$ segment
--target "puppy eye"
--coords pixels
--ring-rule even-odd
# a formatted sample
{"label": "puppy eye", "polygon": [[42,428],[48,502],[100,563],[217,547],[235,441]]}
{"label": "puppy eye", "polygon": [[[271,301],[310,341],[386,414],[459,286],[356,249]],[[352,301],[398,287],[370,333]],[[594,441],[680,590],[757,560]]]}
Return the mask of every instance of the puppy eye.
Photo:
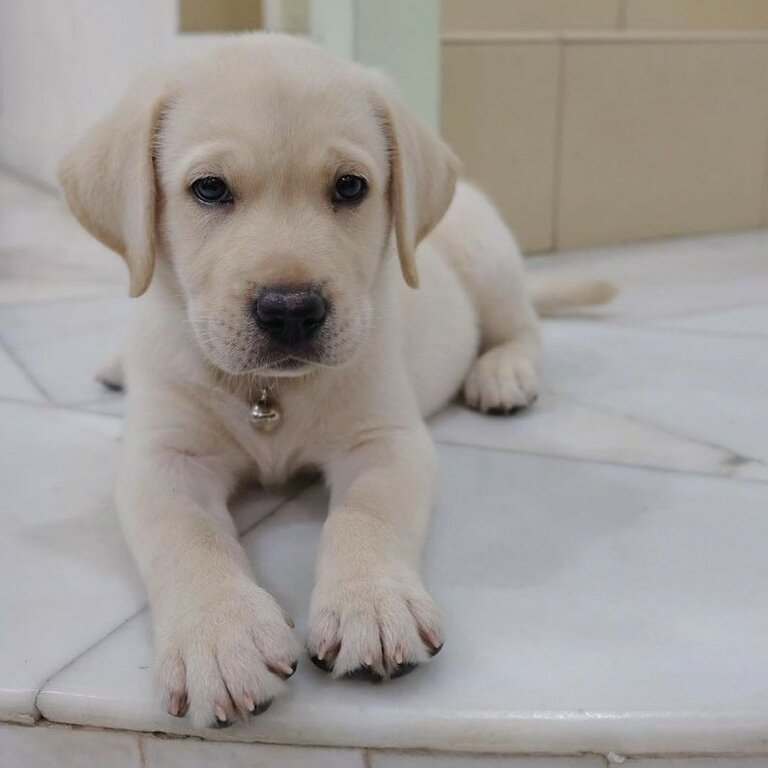
{"label": "puppy eye", "polygon": [[207,176],[196,180],[191,186],[192,192],[199,201],[206,204],[211,204],[228,203],[233,202],[233,196],[231,191],[225,181],[219,177],[213,176]]}
{"label": "puppy eye", "polygon": [[355,175],[343,175],[336,182],[333,193],[333,198],[334,202],[352,204],[360,202],[365,196],[368,190],[368,185],[366,180],[362,177]]}

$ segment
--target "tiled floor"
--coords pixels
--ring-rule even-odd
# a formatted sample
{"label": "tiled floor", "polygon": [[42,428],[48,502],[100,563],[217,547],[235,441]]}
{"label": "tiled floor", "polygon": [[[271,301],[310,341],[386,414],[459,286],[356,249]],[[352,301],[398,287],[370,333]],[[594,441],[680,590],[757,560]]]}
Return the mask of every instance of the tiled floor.
{"label": "tiled floor", "polygon": [[[511,419],[485,418],[454,405],[432,423],[442,462],[441,493],[426,559],[426,579],[444,609],[448,641],[436,663],[382,687],[330,681],[308,663],[302,663],[287,696],[250,724],[203,736],[256,744],[158,738],[145,732],[190,735],[187,723],[164,716],[151,687],[151,650],[143,592],[112,513],[111,487],[117,459],[122,398],[99,389],[91,374],[117,348],[130,310],[120,261],[78,231],[55,198],[12,179],[0,177],[0,484],[0,720],[35,726],[0,725],[0,765],[167,766],[301,766],[593,768],[629,755],[678,754],[679,758],[630,759],[642,768],[768,766],[768,598],[768,400],[768,231],[657,243],[531,259],[532,280],[554,270],[612,277],[623,290],[616,303],[545,323],[544,391],[534,410]],[[262,581],[297,619],[302,633],[325,497],[319,488],[293,489],[274,496],[255,491],[235,511],[245,544]],[[692,755],[739,754],[699,763]]]}

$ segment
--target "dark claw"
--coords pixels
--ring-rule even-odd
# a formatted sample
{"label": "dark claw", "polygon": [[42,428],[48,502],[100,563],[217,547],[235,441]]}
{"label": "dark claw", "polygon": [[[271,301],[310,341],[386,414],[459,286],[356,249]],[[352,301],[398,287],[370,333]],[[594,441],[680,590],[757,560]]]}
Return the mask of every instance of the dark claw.
{"label": "dark claw", "polygon": [[443,647],[443,643],[442,643],[438,646],[433,648],[429,648],[428,651],[431,657],[435,656],[441,651]]}
{"label": "dark claw", "polygon": [[332,664],[329,663],[327,659],[319,659],[316,655],[312,655],[310,658],[313,664],[323,671],[328,672],[332,672]]}
{"label": "dark claw", "polygon": [[255,703],[253,709],[249,711],[252,716],[257,716],[263,713],[268,710],[273,702],[273,699],[269,699],[263,702]]}
{"label": "dark claw", "polygon": [[487,415],[495,417],[511,416],[522,410],[523,410],[524,406],[519,406],[509,409],[499,407],[491,408],[484,412]]}
{"label": "dark claw", "polygon": [[402,677],[408,674],[414,670],[419,665],[411,662],[403,662],[395,667],[390,675],[390,679],[394,679]]}
{"label": "dark claw", "polygon": [[291,671],[287,674],[283,671],[270,666],[268,667],[272,673],[279,677],[283,680],[287,680],[292,677],[295,673],[298,665],[298,661],[295,661],[290,665]]}
{"label": "dark claw", "polygon": [[224,729],[229,727],[233,725],[233,721],[228,719],[220,720],[217,717],[214,721],[213,726],[218,729]]}
{"label": "dark claw", "polygon": [[359,667],[343,675],[345,679],[370,681],[375,683],[379,682],[383,679],[381,675],[370,667],[362,665]]}
{"label": "dark claw", "polygon": [[102,386],[109,391],[116,392],[123,392],[124,388],[123,384],[111,380],[103,379],[98,379]]}

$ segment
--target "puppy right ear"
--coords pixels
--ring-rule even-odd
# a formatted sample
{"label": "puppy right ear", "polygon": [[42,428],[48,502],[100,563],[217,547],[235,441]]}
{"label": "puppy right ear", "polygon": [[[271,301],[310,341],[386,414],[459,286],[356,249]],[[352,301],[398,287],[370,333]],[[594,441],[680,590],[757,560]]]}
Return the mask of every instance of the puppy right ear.
{"label": "puppy right ear", "polygon": [[407,284],[414,288],[418,287],[418,276],[415,255],[417,246],[432,230],[444,215],[454,196],[459,170],[459,162],[449,147],[406,106],[396,87],[388,78],[377,73],[369,73],[373,84],[376,109],[387,140],[390,163],[390,205],[402,274]]}
{"label": "puppy right ear", "polygon": [[89,132],[64,158],[59,169],[59,179],[69,206],[80,223],[88,232],[123,257],[127,264],[130,276],[130,297],[137,297],[143,294],[150,284],[154,268],[156,241],[156,184],[153,151],[154,140],[161,114],[167,102],[166,85],[156,77],[146,76],[137,81],[113,111],[93,127]]}

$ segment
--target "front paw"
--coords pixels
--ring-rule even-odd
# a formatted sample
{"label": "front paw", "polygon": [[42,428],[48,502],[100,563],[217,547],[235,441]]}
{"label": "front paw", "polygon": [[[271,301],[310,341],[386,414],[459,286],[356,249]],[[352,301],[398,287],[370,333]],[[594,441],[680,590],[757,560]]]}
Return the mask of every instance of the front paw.
{"label": "front paw", "polygon": [[157,676],[169,714],[180,717],[188,713],[196,726],[227,727],[239,717],[243,719],[265,712],[284,685],[283,681],[292,675],[296,668],[299,646],[283,612],[271,596],[251,582],[220,590],[203,598],[197,595],[185,603],[181,601],[175,605],[171,615],[156,615]]}
{"label": "front paw", "polygon": [[313,593],[308,632],[308,650],[313,663],[337,677],[350,677],[377,680],[400,677],[438,653],[443,643],[438,609],[415,575],[380,574],[357,578],[320,580]]}

